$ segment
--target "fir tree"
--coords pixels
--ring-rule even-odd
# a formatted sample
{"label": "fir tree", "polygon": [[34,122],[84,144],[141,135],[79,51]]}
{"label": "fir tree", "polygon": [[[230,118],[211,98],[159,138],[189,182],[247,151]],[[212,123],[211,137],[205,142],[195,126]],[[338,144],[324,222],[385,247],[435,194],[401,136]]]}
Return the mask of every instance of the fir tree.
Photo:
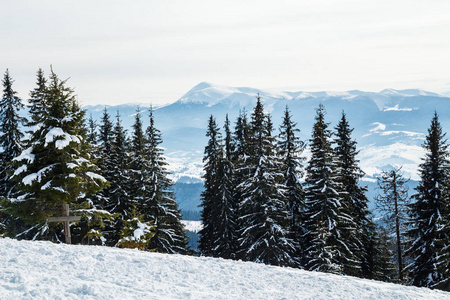
{"label": "fir tree", "polygon": [[131,198],[131,190],[129,186],[131,182],[129,168],[129,164],[131,159],[129,153],[129,142],[127,138],[127,133],[122,125],[119,111],[117,111],[116,120],[112,133],[111,144],[110,162],[111,168],[110,173],[111,177],[110,179],[111,185],[107,188],[108,200],[105,205],[105,209],[109,212],[118,216],[111,225],[107,225],[105,232],[107,241],[106,242],[107,245],[116,245],[121,237],[121,232],[126,224],[126,220],[132,219],[131,211],[135,210],[135,206]]}
{"label": "fir tree", "polygon": [[407,189],[405,185],[409,179],[405,179],[400,172],[400,168],[387,171],[383,171],[381,178],[378,178],[378,185],[382,193],[375,198],[377,202],[377,207],[384,217],[384,221],[390,230],[395,233],[395,242],[398,273],[398,278],[402,283],[403,279],[404,259],[404,249],[405,224],[407,216],[407,204],[408,200]]}
{"label": "fir tree", "polygon": [[172,182],[169,178],[169,173],[166,168],[167,164],[163,154],[163,150],[160,146],[162,139],[160,131],[156,128],[153,114],[153,110],[151,107],[149,117],[150,123],[146,131],[146,155],[148,156],[149,166],[145,173],[148,178],[149,189],[147,191],[148,195],[140,206],[142,210],[144,220],[150,220],[155,227],[153,236],[147,247],[158,252],[169,253],[186,253],[187,247],[187,239],[181,219],[181,215],[172,190]]}
{"label": "fir tree", "polygon": [[235,253],[237,249],[237,245],[236,210],[234,186],[234,168],[231,159],[232,159],[233,147],[231,139],[230,123],[227,114],[224,128],[225,134],[224,145],[219,153],[217,169],[217,202],[214,208],[214,216],[216,229],[214,234],[214,238],[212,247],[213,256],[227,258],[235,258]]}
{"label": "fir tree", "polygon": [[36,87],[30,93],[29,106],[28,104],[29,110],[30,119],[26,126],[32,127],[42,122],[45,117],[46,111],[45,94],[47,81],[45,77],[42,69],[40,68],[37,72],[37,78]]}
{"label": "fir tree", "polygon": [[296,266],[297,262],[294,256],[295,246],[289,235],[289,213],[286,198],[287,189],[283,182],[282,165],[276,154],[275,139],[272,135],[273,126],[270,118],[264,114],[264,109],[258,94],[256,105],[252,114],[251,127],[251,134],[249,138],[249,156],[245,163],[248,175],[238,187],[241,192],[240,214],[241,222],[239,244],[239,258],[251,261],[280,266]]}
{"label": "fir tree", "polygon": [[201,195],[201,205],[202,209],[201,216],[203,227],[198,234],[200,235],[198,248],[201,254],[207,256],[214,256],[214,249],[213,245],[215,240],[216,226],[216,221],[214,213],[217,203],[218,186],[217,179],[217,173],[221,152],[222,154],[221,136],[219,129],[216,123],[215,118],[211,115],[209,119],[206,135],[209,139],[204,151],[204,156],[203,161],[205,174],[203,175],[204,183],[204,188]]}
{"label": "fir tree", "polygon": [[331,132],[328,128],[329,124],[324,121],[325,110],[322,104],[317,110],[311,141],[311,158],[308,163],[307,167],[306,186],[306,199],[305,197],[306,210],[305,214],[306,240],[307,247],[305,256],[306,260],[305,267],[310,270],[314,270],[335,273],[344,273],[344,265],[351,261],[351,255],[345,239],[345,229],[347,222],[352,218],[347,214],[345,214],[341,203],[343,195],[342,189],[337,172],[337,165],[334,152],[331,146]]}
{"label": "fir tree", "polygon": [[392,261],[394,244],[388,232],[384,227],[378,226],[374,223],[369,215],[369,221],[363,230],[365,231],[362,237],[364,258],[362,266],[362,274],[364,278],[372,279],[387,282],[394,282],[396,277],[398,276],[396,266]]}
{"label": "fir tree", "polygon": [[92,114],[91,114],[88,120],[87,129],[88,127],[88,132],[86,140],[89,144],[94,145],[96,145],[98,140],[97,127],[98,127],[97,122],[93,119]]}
{"label": "fir tree", "polygon": [[303,175],[301,162],[305,160],[301,155],[305,147],[305,143],[299,139],[297,135],[300,130],[296,128],[296,123],[293,122],[289,109],[286,107],[278,138],[278,154],[280,159],[283,164],[283,171],[284,183],[287,188],[288,207],[290,215],[291,222],[290,226],[291,236],[296,243],[297,253],[298,258],[303,257],[304,243],[303,239],[304,233],[303,221],[305,207],[304,196],[304,191],[299,179],[303,176]]}
{"label": "fir tree", "polygon": [[61,240],[60,232],[56,231],[52,235],[48,229],[61,227],[58,223],[45,224],[49,216],[60,216],[62,207],[67,204],[71,206],[72,210],[84,214],[89,214],[89,203],[84,201],[86,194],[93,194],[106,185],[105,179],[96,173],[96,166],[92,163],[87,151],[87,146],[85,142],[86,132],[84,125],[84,111],[80,109],[72,90],[66,86],[66,81],[61,81],[52,70],[48,86],[45,91],[45,113],[48,117],[42,120],[38,130],[34,131],[21,155],[15,158],[16,168],[12,177],[17,183],[21,194],[12,200],[8,208],[11,213],[23,220],[32,227],[20,237],[25,237],[29,234],[34,233],[34,238],[45,238]]}
{"label": "fir tree", "polygon": [[411,285],[420,286],[432,287],[442,281],[448,281],[448,277],[444,276],[445,269],[441,271],[439,268],[444,260],[448,258],[448,247],[450,243],[450,238],[449,233],[444,228],[448,228],[449,200],[443,192],[448,188],[449,180],[449,162],[448,158],[449,154],[447,142],[436,112],[435,112],[423,146],[426,152],[423,162],[419,167],[420,181],[416,189],[417,194],[413,195],[414,202],[411,205],[411,209],[412,229],[408,232],[413,241],[411,247],[406,251],[412,257],[412,263],[407,267],[411,278]]}
{"label": "fir tree", "polygon": [[10,163],[12,159],[19,155],[23,148],[21,140],[24,135],[20,129],[20,126],[26,122],[25,118],[20,117],[18,113],[25,106],[21,103],[21,99],[17,96],[17,92],[13,90],[12,85],[14,81],[11,77],[8,70],[6,70],[3,81],[3,95],[0,104],[0,148],[4,149],[0,156],[1,160],[0,167],[0,196],[5,197],[10,197],[14,195],[13,189],[15,185],[15,183],[9,180],[11,171],[13,167]]}
{"label": "fir tree", "polygon": [[353,131],[350,127],[344,112],[341,119],[335,129],[336,131],[335,146],[334,150],[337,160],[337,169],[338,179],[343,189],[341,204],[343,212],[352,218],[346,220],[345,224],[346,228],[343,231],[346,242],[345,248],[347,246],[352,259],[344,265],[344,273],[348,275],[361,276],[369,276],[363,271],[368,269],[367,266],[369,257],[368,253],[364,253],[364,241],[371,240],[364,235],[371,233],[365,228],[371,226],[369,219],[370,212],[368,208],[368,200],[365,194],[367,188],[359,185],[360,179],[365,175],[358,165],[359,162],[356,157],[358,153],[356,149],[356,141],[352,140],[351,135]]}

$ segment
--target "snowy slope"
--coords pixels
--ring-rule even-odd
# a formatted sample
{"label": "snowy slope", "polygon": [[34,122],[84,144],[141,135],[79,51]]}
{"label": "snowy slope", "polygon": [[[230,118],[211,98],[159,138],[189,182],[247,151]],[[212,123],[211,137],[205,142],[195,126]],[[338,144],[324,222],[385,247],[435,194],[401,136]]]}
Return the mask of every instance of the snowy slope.
{"label": "snowy slope", "polygon": [[228,261],[223,259],[201,258],[177,255],[168,255],[130,250],[91,246],[58,245],[46,242],[17,241],[0,237],[0,299],[328,299],[450,299],[450,293],[405,286],[295,269],[274,267],[252,263]]}

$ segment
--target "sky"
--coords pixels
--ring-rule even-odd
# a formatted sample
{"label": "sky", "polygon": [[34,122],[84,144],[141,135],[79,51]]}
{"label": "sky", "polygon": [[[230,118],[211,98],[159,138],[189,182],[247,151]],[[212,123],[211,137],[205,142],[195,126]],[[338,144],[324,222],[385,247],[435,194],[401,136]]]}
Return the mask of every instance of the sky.
{"label": "sky", "polygon": [[378,91],[388,88],[400,89],[417,88],[440,93],[450,92],[450,0],[304,0],[300,1],[200,0],[155,0],[137,1],[96,0],[60,1],[52,0],[30,1],[16,0],[12,1],[0,0],[0,73],[8,68],[20,97],[26,99],[30,90],[35,87],[36,71],[41,67],[48,75],[51,64],[54,71],[72,87],[83,105],[98,104],[145,103],[160,104],[174,102],[198,83],[205,81],[222,85],[296,91],[341,91],[357,89],[367,91]]}

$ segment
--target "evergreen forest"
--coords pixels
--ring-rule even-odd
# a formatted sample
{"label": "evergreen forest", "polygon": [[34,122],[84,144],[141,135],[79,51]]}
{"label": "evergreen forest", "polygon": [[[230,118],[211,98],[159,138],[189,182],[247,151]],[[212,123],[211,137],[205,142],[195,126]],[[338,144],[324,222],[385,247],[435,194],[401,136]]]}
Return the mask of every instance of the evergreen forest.
{"label": "evergreen forest", "polygon": [[[450,291],[450,168],[448,144],[437,111],[432,117],[423,146],[426,153],[419,167],[420,183],[414,191],[408,191],[401,167],[385,170],[378,179],[377,214],[369,210],[366,188],[360,181],[365,175],[359,166],[357,143],[352,137],[353,130],[344,111],[334,127],[326,119],[326,107],[319,103],[309,141],[302,141],[292,113],[286,106],[281,124],[277,129],[258,94],[252,112],[241,111],[237,119],[217,124],[214,115],[209,117],[206,135],[208,139],[204,152],[204,187],[201,197],[201,219],[203,226],[199,234],[198,254],[187,246],[188,238],[181,222],[182,215],[177,205],[162,146],[162,133],[157,129],[152,108],[146,116],[137,108],[132,128],[123,128],[120,112],[111,117],[105,108],[101,120],[88,118],[78,102],[74,90],[51,69],[48,77],[40,68],[36,75],[36,84],[27,101],[28,118],[21,117],[19,111],[26,108],[14,89],[14,81],[8,70],[4,73],[0,112],[0,235],[12,238],[131,248],[164,253],[193,254],[345,275]],[[143,118],[147,118],[149,126],[144,129]]]}

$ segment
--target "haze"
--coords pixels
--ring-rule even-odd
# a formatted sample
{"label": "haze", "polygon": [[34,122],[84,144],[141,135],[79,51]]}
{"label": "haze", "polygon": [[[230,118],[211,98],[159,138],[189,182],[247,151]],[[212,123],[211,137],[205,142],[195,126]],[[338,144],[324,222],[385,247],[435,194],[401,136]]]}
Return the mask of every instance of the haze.
{"label": "haze", "polygon": [[225,85],[307,91],[328,90],[338,91],[355,89],[377,91],[387,88],[403,89],[418,88],[441,93],[450,91],[450,1],[443,0],[337,1],[328,0],[300,1],[219,1],[75,1],[16,1],[0,2],[0,73],[8,68],[15,81],[14,86],[22,98],[27,98],[30,89],[34,88],[36,71],[41,66],[48,75],[50,64],[61,78],[70,78],[68,85],[74,88],[82,104],[115,104],[134,102],[159,104],[174,102],[198,82],[207,81]]}

